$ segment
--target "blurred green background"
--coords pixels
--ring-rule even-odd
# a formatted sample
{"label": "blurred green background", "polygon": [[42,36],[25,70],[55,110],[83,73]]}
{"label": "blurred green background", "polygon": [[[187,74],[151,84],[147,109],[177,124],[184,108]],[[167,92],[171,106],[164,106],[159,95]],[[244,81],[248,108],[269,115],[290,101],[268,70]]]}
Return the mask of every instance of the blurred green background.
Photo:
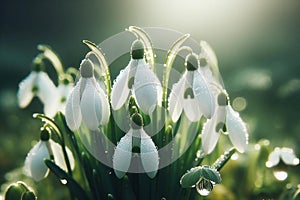
{"label": "blurred green background", "polygon": [[48,44],[59,54],[64,65],[77,68],[87,49],[81,40],[86,39],[98,43],[132,25],[143,27],[161,27],[173,29],[183,33],[190,33],[197,41],[206,40],[214,49],[218,58],[221,75],[232,101],[236,100],[233,105],[241,114],[248,125],[251,142],[255,142],[262,138],[270,139],[272,146],[288,146],[295,149],[297,156],[300,156],[300,59],[300,1],[265,1],[255,0],[249,1],[227,0],[220,1],[172,0],[146,0],[76,1],[2,1],[0,8],[0,163],[0,185],[5,182],[4,174],[13,169],[21,166],[31,145],[31,140],[38,139],[38,130],[40,124],[31,118],[32,113],[42,109],[38,101],[24,110],[18,109],[16,101],[16,93],[19,83],[30,71],[30,65],[33,58],[38,52],[36,46],[41,43]]}

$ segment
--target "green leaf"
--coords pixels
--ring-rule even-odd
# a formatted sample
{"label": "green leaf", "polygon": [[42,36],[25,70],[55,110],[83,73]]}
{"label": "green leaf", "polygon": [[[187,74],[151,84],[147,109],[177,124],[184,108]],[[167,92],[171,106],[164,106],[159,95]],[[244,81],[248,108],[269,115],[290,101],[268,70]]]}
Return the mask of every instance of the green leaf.
{"label": "green leaf", "polygon": [[89,199],[87,195],[81,186],[69,175],[63,170],[59,167],[53,162],[52,161],[47,159],[47,160],[44,161],[45,163],[52,172],[61,180],[65,180],[66,185],[74,196],[81,200]]}
{"label": "green leaf", "polygon": [[193,168],[186,173],[181,177],[180,183],[183,188],[193,187],[198,182],[202,176],[202,167],[201,166]]}

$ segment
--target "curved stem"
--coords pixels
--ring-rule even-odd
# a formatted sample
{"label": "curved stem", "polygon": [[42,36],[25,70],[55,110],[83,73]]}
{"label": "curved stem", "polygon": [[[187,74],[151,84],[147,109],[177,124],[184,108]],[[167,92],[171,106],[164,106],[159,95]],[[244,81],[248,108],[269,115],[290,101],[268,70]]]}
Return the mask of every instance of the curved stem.
{"label": "curved stem", "polygon": [[43,51],[44,58],[48,59],[51,63],[52,65],[55,69],[59,77],[63,74],[64,74],[63,66],[57,54],[52,50],[50,46],[42,44],[41,44],[37,46],[38,50]]}
{"label": "curved stem", "polygon": [[134,34],[138,39],[142,41],[145,47],[145,53],[146,59],[152,68],[154,69],[155,65],[153,64],[155,64],[154,57],[155,59],[155,54],[154,54],[152,42],[150,37],[142,28],[135,26],[131,26],[127,29],[126,30]]}
{"label": "curved stem", "polygon": [[190,34],[185,34],[174,42],[167,54],[165,63],[165,67],[163,77],[163,97],[162,102],[163,100],[163,106],[166,107],[167,99],[167,92],[169,76],[172,66],[177,54],[181,51],[184,50],[188,50],[186,51],[192,52],[192,50],[191,48],[186,46],[180,47],[186,40],[189,36],[190,38]]}
{"label": "curved stem", "polygon": [[[60,145],[61,145],[65,161],[69,175],[72,176],[72,172],[70,162],[67,153],[65,143],[64,137],[60,129],[56,124],[53,119],[50,118],[43,114],[36,113],[32,116],[35,118],[38,118],[42,120],[43,122],[48,123],[51,128],[54,130],[59,137],[61,141]],[[60,120],[62,120],[60,114],[58,114]]]}
{"label": "curved stem", "polygon": [[107,94],[110,101],[111,86],[110,73],[108,66],[107,60],[104,53],[102,51],[97,45],[92,42],[87,40],[83,40],[83,43],[87,45],[97,58],[99,61],[102,68],[103,66],[105,73],[105,81],[107,89]]}

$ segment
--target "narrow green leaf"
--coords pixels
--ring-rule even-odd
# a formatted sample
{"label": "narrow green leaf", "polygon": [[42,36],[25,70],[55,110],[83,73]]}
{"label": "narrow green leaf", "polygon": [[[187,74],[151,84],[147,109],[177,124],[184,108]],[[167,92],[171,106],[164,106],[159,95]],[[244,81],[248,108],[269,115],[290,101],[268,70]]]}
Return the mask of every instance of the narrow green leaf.
{"label": "narrow green leaf", "polygon": [[80,185],[70,176],[63,170],[59,167],[53,162],[52,161],[47,159],[47,160],[44,161],[45,163],[52,172],[61,180],[65,180],[65,183],[66,185],[74,196],[75,196],[80,200],[84,200],[89,199],[88,196]]}

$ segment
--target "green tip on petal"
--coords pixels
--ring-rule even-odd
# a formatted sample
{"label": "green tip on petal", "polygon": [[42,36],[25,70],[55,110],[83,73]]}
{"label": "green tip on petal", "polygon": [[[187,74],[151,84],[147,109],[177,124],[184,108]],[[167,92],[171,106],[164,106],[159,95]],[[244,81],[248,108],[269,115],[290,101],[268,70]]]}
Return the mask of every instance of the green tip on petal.
{"label": "green tip on petal", "polygon": [[80,66],[80,70],[81,76],[85,78],[89,78],[94,76],[94,67],[92,62],[88,59],[84,59],[81,63]]}
{"label": "green tip on petal", "polygon": [[143,120],[142,116],[138,113],[134,113],[131,117],[131,127],[134,129],[140,129],[143,125]]}
{"label": "green tip on petal", "polygon": [[197,70],[199,65],[198,60],[196,56],[192,54],[191,54],[187,56],[186,60],[185,65],[188,71],[193,71]]}
{"label": "green tip on petal", "polygon": [[41,131],[40,138],[40,140],[43,141],[49,141],[50,137],[50,134],[48,130],[44,129]]}
{"label": "green tip on petal", "polygon": [[137,40],[133,42],[131,49],[131,55],[133,59],[140,59],[144,58],[144,46],[142,42],[138,40]]}

